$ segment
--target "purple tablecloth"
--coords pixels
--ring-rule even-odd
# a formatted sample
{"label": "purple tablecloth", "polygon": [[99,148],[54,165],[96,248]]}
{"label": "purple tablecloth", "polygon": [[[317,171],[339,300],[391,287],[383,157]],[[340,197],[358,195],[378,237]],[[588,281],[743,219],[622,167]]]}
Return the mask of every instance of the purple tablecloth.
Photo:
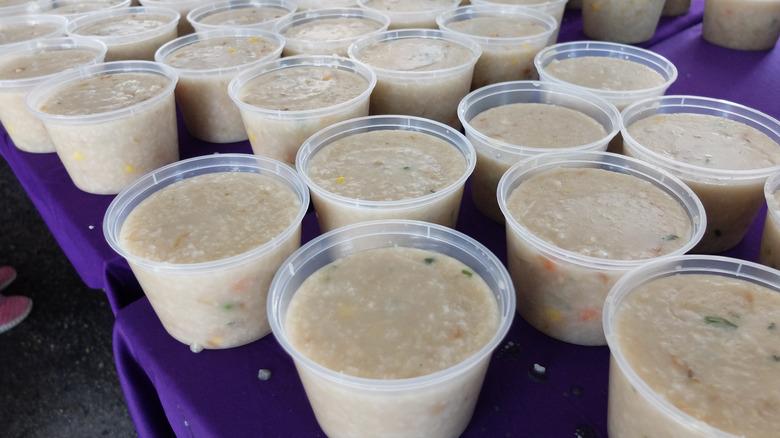
{"label": "purple tablecloth", "polygon": [[[85,194],[73,185],[55,154],[30,154],[17,150],[4,134],[0,149],[56,238],[88,286],[105,290],[117,317],[113,335],[116,367],[138,434],[142,437],[181,436],[253,436],[274,437],[322,436],[289,357],[279,348],[272,335],[240,348],[192,353],[165,332],[125,262],[108,247],[102,233],[103,213],[113,197]],[[473,419],[464,436],[606,437],[606,422],[608,349],[604,347],[581,347],[546,338],[517,317],[507,337],[494,354]],[[704,0],[694,0],[690,14],[672,19],[663,19],[653,39],[642,45],[671,59],[681,73],[667,94],[691,94],[731,100],[778,117],[780,113],[780,49],[760,52],[741,52],[718,47],[701,40],[701,12]],[[465,196],[457,228],[480,241],[505,262],[504,227],[486,220],[475,210],[467,192]],[[180,132],[182,158],[214,152],[251,152],[247,142],[224,145],[214,145],[193,140],[182,128]],[[757,218],[742,245],[724,254],[755,261],[763,224],[763,211]],[[583,40],[579,11],[567,11],[559,41]],[[304,241],[317,235],[316,217],[310,213],[303,222]],[[272,370],[271,380],[263,381],[256,377],[260,369]],[[547,370],[543,377],[528,371],[539,364]]]}

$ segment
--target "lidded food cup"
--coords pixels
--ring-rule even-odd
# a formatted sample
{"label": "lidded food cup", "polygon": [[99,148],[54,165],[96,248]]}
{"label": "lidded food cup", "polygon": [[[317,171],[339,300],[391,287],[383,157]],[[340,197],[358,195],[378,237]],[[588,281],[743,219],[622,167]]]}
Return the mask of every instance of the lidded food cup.
{"label": "lidded food cup", "polygon": [[713,254],[725,251],[740,243],[765,201],[763,188],[768,177],[780,169],[780,121],[766,114],[733,102],[697,96],[674,95],[652,98],[637,102],[625,108],[622,113],[623,125],[621,129],[625,154],[659,167],[681,179],[694,191],[703,203],[708,218],[707,229],[699,244],[694,249],[695,253]]}
{"label": "lidded food cup", "polygon": [[370,98],[376,84],[376,75],[365,65],[346,58],[335,56],[315,56],[302,55],[287,57],[255,66],[238,74],[229,84],[229,95],[239,108],[254,154],[270,157],[294,166],[297,153],[303,143],[313,134],[333,124],[350,119],[368,115]]}
{"label": "lidded food cup", "polygon": [[50,38],[62,37],[66,36],[66,27],[68,22],[67,18],[61,16],[44,14],[23,14],[25,15],[0,16],[0,50],[5,50],[28,41]]}
{"label": "lidded food cup", "polygon": [[764,195],[766,203],[766,211],[758,259],[759,263],[776,269],[780,268],[780,169],[768,177],[764,186]]}
{"label": "lidded food cup", "polygon": [[420,29],[401,29],[362,38],[353,43],[347,50],[351,59],[368,65],[377,75],[377,83],[371,97],[370,115],[408,115],[426,118],[447,124],[457,129],[461,128],[457,115],[458,102],[470,91],[475,65],[482,52],[480,45],[474,41],[461,36],[436,30]]}
{"label": "lidded food cup", "polygon": [[177,37],[177,24],[181,17],[179,13],[171,8],[149,7],[130,7],[118,9],[112,9],[94,12],[70,21],[67,27],[68,35],[87,37],[101,41],[109,48],[106,57],[106,62],[121,60],[143,60],[154,61],[154,54],[161,46]]}
{"label": "lidded food cup", "polygon": [[387,31],[390,21],[389,17],[377,11],[369,9],[351,7],[353,8],[337,8],[302,11],[280,20],[275,25],[274,30],[282,35],[285,39],[285,45],[283,56],[308,55],[335,55],[347,57],[349,46],[358,39]]}
{"label": "lidded food cup", "polygon": [[[475,240],[450,228],[425,222],[402,220],[366,222],[347,226],[321,235],[300,248],[282,265],[272,283],[268,304],[268,314],[276,339],[293,360],[319,424],[328,437],[384,437],[395,436],[453,437],[461,434],[470,422],[492,352],[506,334],[512,322],[515,304],[511,281],[504,267],[497,257]],[[349,340],[349,326],[353,325],[357,334],[367,333],[371,340],[365,349],[393,349],[394,341],[420,343],[435,357],[440,357],[439,351],[448,351],[464,359],[444,361],[435,367],[424,359],[412,359],[413,349],[402,349],[382,356],[388,363],[405,364],[424,369],[424,373],[406,373],[400,378],[391,364],[386,367],[387,373],[382,373],[380,363],[340,370],[336,364],[311,356],[312,352],[299,343],[300,323],[324,321],[306,311],[305,296],[315,297],[321,292],[315,279],[336,263],[343,267],[348,260],[353,271],[355,262],[366,262],[366,271],[354,278],[359,284],[362,278],[383,278],[392,267],[403,267],[408,276],[398,275],[378,289],[389,296],[385,304],[373,307],[360,300],[345,301],[343,306],[321,305],[320,309],[337,312],[328,323],[336,324],[328,336]],[[438,328],[439,317],[427,318],[419,314],[449,309],[454,313],[460,312],[456,305],[437,306],[432,303],[443,285],[442,274],[452,272],[454,287],[443,286],[451,295],[460,294],[461,286],[480,279],[485,282],[478,296],[486,301],[468,313],[475,316],[467,325],[480,326],[489,319],[491,330],[455,330],[454,335],[463,339],[475,336],[484,340],[472,345],[477,348],[460,350],[447,337],[450,330]],[[429,288],[403,287],[404,279],[417,279],[420,274],[431,283]],[[400,311],[382,321],[372,318],[373,310],[392,312],[392,306]],[[372,256],[382,254],[399,254],[399,260],[386,264]],[[346,362],[356,363],[351,356],[359,351],[338,353]],[[332,279],[337,286],[350,279],[347,274]],[[393,337],[394,332],[406,332],[412,329],[409,336]],[[423,255],[417,262],[402,254]],[[322,338],[312,349],[328,342]]]}
{"label": "lidded food cup", "polygon": [[498,205],[497,190],[499,180],[510,167],[525,158],[551,152],[572,151],[604,151],[620,129],[620,115],[614,105],[590,92],[568,85],[535,81],[515,81],[490,85],[473,91],[459,103],[458,114],[466,135],[476,149],[477,161],[471,180],[471,195],[477,209],[493,221],[503,223],[505,218]]}
{"label": "lidded food cup", "polygon": [[472,90],[491,84],[516,80],[529,80],[538,79],[534,64],[534,56],[541,50],[549,45],[553,34],[558,30],[558,23],[549,13],[497,5],[477,5],[460,7],[441,14],[437,18],[438,27],[445,32],[452,32],[473,40],[481,45],[482,53],[475,66],[471,86]]}
{"label": "lidded food cup", "polygon": [[772,49],[776,44],[780,35],[780,2],[772,0],[746,0],[742,1],[726,0],[705,0],[702,21],[702,37],[707,41],[713,44],[731,49],[756,51]]}
{"label": "lidded food cup", "polygon": [[280,57],[284,44],[283,38],[276,33],[260,29],[244,28],[234,28],[198,32],[177,38],[160,47],[155,54],[156,61],[176,69],[179,79],[176,89],[176,100],[188,131],[194,138],[213,143],[228,143],[248,140],[248,136],[239,111],[228,93],[228,86],[235,76],[243,71]]}
{"label": "lidded food cup", "polygon": [[273,31],[277,22],[295,13],[297,6],[293,0],[229,0],[205,4],[192,10],[187,14],[186,18],[197,32],[226,28],[247,27]]}
{"label": "lidded food cup", "polygon": [[109,245],[127,260],[159,319],[168,333],[196,353],[204,349],[223,349],[250,343],[268,334],[270,329],[265,309],[271,279],[287,257],[300,246],[301,223],[309,204],[308,190],[293,169],[277,161],[248,154],[214,154],[179,161],[149,173],[126,188],[110,204],[104,217],[103,230]]}
{"label": "lidded food cup", "polygon": [[606,345],[601,315],[605,298],[613,284],[628,271],[649,261],[686,253],[701,239],[706,223],[704,208],[696,196],[686,185],[666,171],[636,159],[613,153],[588,151],[549,153],[528,158],[512,166],[498,182],[498,203],[505,217],[507,237],[507,265],[515,286],[518,313],[533,327],[554,338],[578,345]]}
{"label": "lidded food cup", "polygon": [[316,133],[304,142],[296,156],[296,169],[309,187],[320,228],[324,232],[355,223],[383,219],[397,219],[420,220],[455,228],[461,203],[464,185],[474,168],[476,157],[473,147],[463,134],[446,125],[431,120],[409,116],[368,116],[349,120],[335,124]]}
{"label": "lidded food cup", "polygon": [[778,347],[780,308],[780,271],[751,262],[722,256],[684,255],[650,262],[631,271],[616,282],[606,299],[603,315],[604,327],[611,355],[610,359],[607,426],[609,436],[657,436],[691,438],[771,437],[776,434],[778,392],[773,380],[780,358]]}
{"label": "lidded food cup", "polygon": [[39,84],[29,92],[25,102],[28,108],[43,124],[67,172],[76,186],[86,192],[96,194],[115,194],[142,175],[179,159],[179,151],[174,90],[177,80],[176,72],[170,67],[150,61],[114,61],[83,67],[56,75]]}
{"label": "lidded food cup", "polygon": [[171,8],[177,11],[182,18],[179,21],[177,27],[177,35],[180,37],[187,35],[195,31],[192,25],[186,18],[190,11],[205,5],[213,3],[211,0],[138,0],[141,6],[164,7]]}
{"label": "lidded food cup", "polygon": [[440,14],[456,8],[460,5],[460,0],[430,0],[426,1],[412,0],[356,0],[360,8],[375,10],[389,17],[390,21],[389,30],[402,29],[437,29],[436,17]]}
{"label": "lidded food cup", "polygon": [[41,121],[26,107],[25,100],[30,90],[52,76],[74,68],[103,62],[107,47],[102,42],[86,38],[71,38],[61,37],[29,41],[16,45],[5,51],[0,59],[0,84],[0,120],[11,139],[19,150],[34,153],[47,153],[56,151]]}

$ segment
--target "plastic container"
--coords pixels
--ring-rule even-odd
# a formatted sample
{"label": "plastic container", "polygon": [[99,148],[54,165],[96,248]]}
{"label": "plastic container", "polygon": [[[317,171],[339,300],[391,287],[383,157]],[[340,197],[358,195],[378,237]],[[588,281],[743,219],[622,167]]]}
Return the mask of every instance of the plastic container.
{"label": "plastic container", "polygon": [[651,39],[655,33],[666,0],[583,0],[582,7],[582,30],[584,35],[590,39],[629,44],[637,44]]}
{"label": "plastic container", "polygon": [[[651,51],[630,45],[606,42],[586,41],[576,41],[556,44],[541,50],[535,57],[535,65],[542,81],[557,83],[564,83],[581,87],[603,98],[612,103],[620,110],[629,104],[647,98],[663,95],[671,84],[677,79],[678,72],[673,63],[664,57]],[[582,57],[605,57],[619,59],[636,63],[651,69],[661,76],[657,83],[635,89],[625,90],[599,88],[561,79],[549,73],[548,67],[551,63]]]}
{"label": "plastic container", "polygon": [[[206,349],[223,349],[246,344],[261,338],[271,331],[265,311],[269,285],[278,268],[300,245],[301,223],[309,204],[308,190],[293,169],[274,160],[247,154],[214,154],[180,161],[156,170],[139,179],[124,190],[110,203],[104,218],[103,229],[107,242],[117,253],[126,258],[155,312],[169,334],[196,352]],[[262,175],[280,183],[291,190],[300,202],[300,209],[292,222],[275,237],[245,252],[210,261],[187,263],[170,263],[153,261],[133,254],[122,245],[121,231],[128,217],[139,204],[164,188],[187,179],[208,174],[248,172]],[[203,196],[196,207],[203,210],[203,218],[215,214],[208,209],[208,196]]]}
{"label": "plastic container", "polygon": [[40,3],[40,13],[58,15],[64,16],[69,21],[88,15],[94,12],[106,10],[126,8],[131,5],[131,0],[51,0]]}
{"label": "plastic container", "polygon": [[139,0],[140,5],[154,7],[166,7],[176,10],[182,18],[179,21],[177,27],[177,35],[180,37],[187,35],[195,31],[191,23],[185,18],[188,16],[189,12],[201,6],[213,3],[211,0]]}
{"label": "plastic container", "polygon": [[[0,77],[0,118],[6,131],[18,149],[32,153],[48,153],[55,152],[54,146],[39,119],[29,111],[25,103],[26,95],[36,86],[54,75],[73,68],[103,62],[107,47],[102,42],[85,38],[67,38],[63,37],[30,41],[25,43],[19,44],[4,52],[0,64],[0,71],[14,71],[20,66],[27,66],[36,58],[50,59],[54,64],[45,69],[38,69],[34,76],[26,74],[16,77]],[[60,58],[55,52],[62,54],[70,53],[70,58]],[[45,65],[41,61],[39,65]]]}
{"label": "plastic container", "polygon": [[[228,84],[240,72],[280,57],[284,44],[284,39],[278,34],[264,30],[248,28],[237,28],[199,32],[180,37],[160,47],[155,54],[155,61],[174,67],[180,79],[176,89],[176,100],[188,131],[194,138],[213,143],[228,143],[248,140],[248,135],[241,118],[241,114],[228,93]],[[194,47],[197,52],[188,54]],[[208,54],[214,57],[209,59]]]}
{"label": "plastic container", "polygon": [[[649,263],[628,273],[615,284],[607,297],[603,314],[605,331],[611,354],[608,401],[607,428],[609,436],[658,436],[688,438],[733,438],[749,436],[774,436],[774,416],[767,417],[761,405],[777,399],[777,393],[767,385],[766,367],[776,367],[776,360],[766,356],[776,349],[776,345],[768,345],[753,335],[758,331],[769,333],[777,326],[764,321],[777,313],[778,305],[768,306],[767,300],[756,299],[756,307],[741,315],[731,315],[726,308],[716,308],[716,303],[723,303],[723,295],[729,290],[737,296],[730,303],[746,303],[744,297],[751,293],[747,286],[764,288],[764,297],[769,298],[780,293],[780,273],[776,270],[742,260],[713,256],[679,256]],[[637,301],[648,296],[648,287],[663,281],[672,282],[667,289],[678,288],[684,291],[665,301],[663,310],[653,307],[647,310],[652,316],[652,336],[627,334],[628,318],[642,308]],[[725,431],[712,425],[732,420],[732,429],[739,423],[753,423],[747,427],[763,427],[763,431]],[[709,288],[683,287],[683,282],[692,275],[707,276]],[[713,279],[739,283],[740,290],[724,288],[724,292],[714,293],[723,286],[711,286]],[[665,361],[662,366],[638,356],[642,352],[649,352]],[[675,406],[667,394],[684,392],[685,402]],[[711,406],[728,405],[727,410],[714,412]],[[660,375],[651,379],[647,379],[647,370]],[[710,398],[702,404],[702,393],[710,393]],[[729,326],[728,319],[738,322],[733,328]],[[669,342],[659,346],[658,339],[665,339]],[[761,309],[768,311],[759,319]],[[712,339],[714,333],[721,338]]]}
{"label": "plastic container", "polygon": [[752,51],[769,50],[775,46],[780,36],[780,2],[772,0],[706,0],[704,6],[702,32],[702,37],[707,41],[713,44],[731,49]]}
{"label": "plastic container", "polygon": [[[538,330],[556,339],[579,345],[606,345],[600,313],[605,299],[613,284],[630,270],[653,260],[684,254],[696,245],[702,236],[707,221],[703,206],[694,193],[681,181],[659,168],[632,158],[606,152],[569,152],[543,154],[529,158],[512,166],[499,181],[497,192],[499,205],[505,217],[507,237],[507,265],[517,293],[517,309],[521,316]],[[640,255],[618,259],[608,258],[598,254],[611,254],[614,249],[601,241],[615,240],[594,231],[591,240],[599,243],[592,245],[583,245],[583,251],[569,250],[540,237],[516,219],[507,202],[512,192],[531,178],[545,172],[561,169],[598,169],[630,176],[648,182],[678,202],[690,220],[690,236],[672,234],[657,237],[658,257],[645,257],[650,245],[657,241],[645,240],[647,236],[632,235],[623,237],[642,242]],[[596,204],[602,198],[589,196],[582,202],[583,206],[549,213],[553,215],[583,215],[583,219],[603,228],[603,232],[619,236],[632,230],[605,229],[613,226],[611,216],[627,218],[627,213],[637,215],[636,209],[643,208],[643,214],[656,214],[653,210],[641,204],[622,204],[614,200],[611,204]],[[580,210],[590,204],[597,208],[592,216]],[[651,199],[649,188],[642,199]],[[666,241],[675,241],[664,249]],[[575,232],[567,228],[562,234]],[[671,225],[671,218],[664,222]],[[606,211],[610,205],[614,211]]]}
{"label": "plastic container", "polygon": [[[539,78],[534,65],[534,57],[542,49],[549,45],[558,28],[558,23],[550,14],[536,11],[497,5],[463,6],[441,14],[437,18],[438,27],[443,31],[455,33],[479,43],[482,53],[474,68],[471,90],[475,90],[484,86],[496,83],[518,80],[534,80]],[[481,25],[479,20],[490,20]]]}
{"label": "plastic container", "polygon": [[[700,243],[694,250],[698,253],[713,254],[725,251],[737,245],[743,238],[765,201],[763,193],[764,184],[769,176],[780,169],[780,163],[767,167],[737,170],[691,163],[649,149],[637,141],[627,130],[633,123],[657,114],[680,113],[700,114],[733,120],[754,128],[766,135],[780,147],[780,121],[753,109],[727,101],[695,96],[663,96],[638,102],[625,108],[622,114],[623,122],[622,135],[625,153],[664,169],[684,181],[698,196],[704,205],[708,219],[707,230]],[[698,157],[707,152],[699,150],[689,155]],[[741,143],[735,138],[734,147],[739,148]],[[734,157],[743,153],[736,151]]]}
{"label": "plastic container", "polygon": [[0,7],[0,17],[4,17],[37,13],[43,0],[10,0],[3,3]]}
{"label": "plastic container", "polygon": [[[411,429],[416,435],[434,438],[458,436],[467,426],[471,418],[492,352],[507,333],[514,316],[515,301],[511,283],[504,267],[495,255],[470,237],[446,227],[417,221],[371,221],[342,228],[322,235],[302,247],[287,260],[274,278],[269,296],[269,317],[275,338],[293,359],[319,424],[327,435],[333,437],[380,437],[408,435]],[[493,291],[499,308],[500,324],[494,336],[481,350],[462,362],[438,372],[413,378],[383,380],[357,377],[333,371],[309,359],[291,344],[286,333],[285,323],[289,303],[303,281],[314,271],[340,258],[366,250],[393,246],[414,247],[437,252],[459,260],[484,279]]]}
{"label": "plastic container", "polygon": [[0,50],[6,50],[12,48],[16,45],[22,44],[28,41],[66,36],[66,28],[68,20],[64,17],[44,14],[40,15],[34,14],[26,14],[28,15],[8,16],[0,16]]}
{"label": "plastic container", "polygon": [[765,217],[763,232],[758,257],[758,262],[762,264],[776,269],[780,268],[780,198],[777,197],[780,189],[780,170],[767,177],[764,187],[764,194],[767,209]]}
{"label": "plastic container", "polygon": [[[376,76],[367,66],[342,57],[326,56],[307,56],[303,55],[284,58],[255,66],[237,75],[229,84],[229,94],[239,109],[249,136],[250,143],[255,154],[270,157],[294,166],[297,152],[306,139],[322,129],[338,122],[368,115],[369,107],[369,99],[376,84]],[[281,110],[268,107],[261,107],[246,103],[245,88],[262,75],[278,75],[282,78],[289,68],[294,75],[297,68],[312,68],[330,71],[337,71],[359,81],[365,81],[366,89],[355,96],[336,102],[331,100],[321,107],[312,99],[316,106],[309,109]],[[309,96],[312,87],[295,85],[288,90],[295,96]],[[339,85],[339,81],[328,82]]]}
{"label": "plastic container", "polygon": [[[415,29],[405,29],[386,32],[378,35],[361,38],[350,46],[348,52],[351,59],[365,63],[374,71],[377,77],[377,85],[371,97],[370,114],[375,115],[408,115],[428,118],[460,129],[460,123],[457,117],[457,105],[470,90],[475,65],[482,52],[480,45],[469,39],[437,30]],[[449,54],[464,50],[468,55],[447,65]],[[431,48],[432,44],[439,48],[437,52]],[[432,57],[436,62],[430,63]]]}
{"label": "plastic container", "polygon": [[[88,66],[53,76],[31,90],[26,99],[26,106],[44,125],[66,170],[76,186],[86,192],[96,194],[115,194],[144,174],[179,159],[178,139],[174,90],[177,80],[176,71],[166,66],[148,61],[116,61]],[[41,111],[42,106],[64,89],[97,78],[112,76],[116,78],[124,73],[151,75],[164,85],[146,100],[112,110],[82,115],[60,115]]]}
{"label": "plastic container", "polygon": [[245,27],[256,28],[263,30],[273,31],[277,22],[295,13],[297,6],[293,0],[229,0],[205,4],[190,11],[186,17],[196,32],[228,28]]}
{"label": "plastic container", "polygon": [[[408,116],[373,116],[354,119],[332,125],[313,135],[303,143],[296,157],[296,168],[310,189],[320,228],[324,232],[355,223],[383,219],[404,219],[425,221],[455,228],[461,203],[464,185],[474,168],[476,161],[475,151],[470,142],[459,132],[446,125],[431,120]],[[412,187],[414,195],[391,199],[375,199],[396,192],[405,174],[416,175],[415,165],[426,163],[432,168],[442,168],[441,172],[451,177],[455,174],[446,173],[449,153],[437,150],[436,156],[431,152],[426,153],[425,148],[433,148],[422,142],[398,148],[391,154],[383,155],[385,149],[380,147],[374,148],[372,143],[352,145],[355,151],[348,154],[365,158],[364,164],[348,160],[351,170],[345,170],[346,180],[358,179],[374,197],[370,200],[347,196],[325,188],[314,180],[321,181],[324,176],[309,175],[313,159],[331,144],[344,138],[376,131],[402,131],[414,135],[421,134],[447,143],[456,155],[462,155],[463,172],[446,185],[430,193],[419,196],[419,187]],[[376,166],[375,160],[382,155],[382,171],[393,176],[397,183],[385,182],[383,175],[362,170]],[[359,155],[358,148],[371,148],[373,153]],[[405,159],[409,159],[410,166],[400,166]],[[406,176],[407,181],[415,179],[411,176]],[[389,168],[394,164],[399,164],[398,168]],[[366,193],[365,198],[372,197]]]}
{"label": "plastic container", "polygon": [[347,57],[349,46],[360,38],[387,31],[390,21],[389,17],[379,12],[363,8],[337,8],[333,9],[322,9],[299,12],[278,21],[273,29],[285,37],[285,45],[283,56],[308,55],[335,55]]}
{"label": "plastic container", "polygon": [[130,7],[95,12],[70,21],[67,27],[68,34],[75,36],[83,36],[99,40],[106,44],[108,51],[106,55],[106,61],[131,60],[144,60],[153,61],[155,52],[164,44],[176,38],[178,22],[181,18],[179,13],[169,8],[147,7]]}
{"label": "plastic container", "polygon": [[[461,101],[458,108],[458,115],[465,131],[466,136],[474,146],[477,154],[477,163],[471,179],[471,196],[478,210],[493,221],[503,223],[505,218],[499,207],[496,192],[499,180],[512,165],[526,158],[554,151],[605,151],[609,142],[620,130],[620,114],[614,106],[605,100],[586,91],[567,85],[534,81],[515,81],[487,86],[472,92]],[[539,104],[554,105],[579,112],[595,120],[603,127],[604,136],[597,140],[577,145],[563,147],[556,145],[551,132],[549,147],[529,147],[490,137],[473,126],[471,121],[480,114],[489,110],[511,104]],[[576,125],[569,125],[579,131]]]}
{"label": "plastic container", "polygon": [[357,0],[357,4],[362,8],[374,10],[379,12],[389,17],[390,21],[389,30],[404,29],[437,29],[436,19],[438,15],[453,9],[459,6],[461,0],[433,0],[422,2],[415,0]]}
{"label": "plastic container", "polygon": [[557,41],[558,34],[562,25],[563,17],[566,8],[568,4],[573,2],[573,0],[486,0],[470,0],[471,5],[481,5],[485,4],[496,5],[504,5],[534,10],[538,12],[548,13],[554,17],[558,23],[558,27],[552,36],[550,42],[551,44]]}

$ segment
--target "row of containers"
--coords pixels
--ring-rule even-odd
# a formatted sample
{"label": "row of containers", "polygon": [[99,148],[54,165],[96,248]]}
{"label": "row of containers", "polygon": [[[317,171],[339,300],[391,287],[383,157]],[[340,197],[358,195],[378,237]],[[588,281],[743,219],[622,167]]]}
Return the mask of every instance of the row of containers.
{"label": "row of containers", "polygon": [[[621,2],[597,0],[431,0],[423,2],[408,0],[231,0],[225,1],[189,0],[9,0],[0,6],[0,17],[23,14],[47,14],[67,18],[70,22],[81,18],[81,26],[86,16],[92,15],[117,17],[133,13],[128,8],[141,6],[148,7],[150,12],[165,9],[164,15],[173,14],[179,17],[172,23],[180,37],[193,32],[229,27],[252,27],[287,32],[305,21],[316,20],[342,12],[359,10],[388,24],[388,29],[417,28],[437,28],[437,16],[449,14],[459,7],[472,5],[479,8],[485,6],[537,11],[554,16],[560,26],[565,9],[581,10],[582,33],[589,39],[631,44],[643,42],[653,37],[662,17],[676,17],[689,13],[692,0],[656,0]],[[702,38],[716,45],[739,50],[768,50],[776,44],[780,31],[774,23],[780,19],[780,7],[775,1],[707,0],[704,5],[702,17]],[[314,50],[322,48],[329,44],[327,34],[319,34],[319,42],[302,34],[290,34],[292,38]],[[166,32],[145,28],[143,32],[133,32],[133,38],[143,38]]]}
{"label": "row of containers", "polygon": [[[320,425],[329,436],[404,436],[404,430],[423,436],[457,436],[468,424],[493,350],[507,333],[516,312],[544,334],[578,345],[609,345],[612,352],[609,419],[610,436],[767,436],[776,429],[766,410],[776,405],[773,392],[760,390],[779,366],[780,274],[767,266],[713,255],[737,245],[765,203],[768,217],[760,256],[766,265],[775,264],[780,170],[780,121],[739,104],[701,97],[662,95],[677,73],[673,65],[652,52],[614,43],[578,42],[548,46],[533,57],[541,79],[472,85],[481,46],[443,31],[391,30],[350,44],[347,57],[299,55],[279,58],[284,42],[272,33],[219,32],[213,47],[208,32],[172,41],[156,50],[159,61],[101,61],[107,46],[74,38],[59,40],[101,54],[84,66],[47,78],[23,95],[24,107],[41,126],[77,187],[90,193],[117,195],[105,213],[104,232],[109,245],[126,258],[167,332],[196,352],[245,345],[272,333],[294,360]],[[632,91],[587,90],[545,73],[551,64],[592,57],[635,63],[662,78],[659,84]],[[220,44],[239,40],[247,45],[272,41],[269,58],[234,74],[190,75],[165,62],[180,47],[205,44],[182,58],[195,60],[241,53],[243,47]],[[178,160],[176,104],[194,137],[218,143],[225,128],[238,120],[255,154],[221,154]],[[507,266],[481,243],[454,229],[467,179],[477,209],[489,219],[506,224]],[[394,71],[361,60],[360,51],[397,40],[414,66],[443,61],[462,48],[460,65],[430,71]],[[301,223],[312,202],[322,234],[301,247]],[[687,397],[719,395],[725,407],[701,413],[697,399],[678,402],[676,388]],[[1,119],[17,147],[32,129],[9,123]],[[417,376],[401,365],[424,356],[425,371]],[[261,103],[287,96],[284,108],[263,108]],[[393,61],[392,51],[377,51],[369,61]],[[306,108],[324,94],[325,108]],[[391,410],[402,424],[382,421]],[[98,113],[83,109],[89,103],[101,109]],[[595,138],[581,138],[593,126]]]}

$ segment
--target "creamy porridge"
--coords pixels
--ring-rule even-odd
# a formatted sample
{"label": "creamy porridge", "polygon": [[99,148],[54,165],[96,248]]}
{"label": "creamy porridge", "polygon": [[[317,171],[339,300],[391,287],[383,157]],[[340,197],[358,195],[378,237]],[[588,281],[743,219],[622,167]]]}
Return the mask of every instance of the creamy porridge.
{"label": "creamy porridge", "polygon": [[[559,167],[542,171],[522,181],[506,198],[506,213],[519,223],[523,230],[517,230],[507,221],[508,267],[515,284],[519,313],[533,326],[552,337],[569,342],[586,345],[602,345],[606,343],[601,322],[601,311],[609,289],[633,265],[624,263],[610,266],[606,261],[642,261],[680,251],[690,244],[694,234],[692,220],[682,203],[663,189],[660,183],[644,179],[632,174],[587,167]],[[582,256],[605,261],[594,261],[592,267],[573,262]],[[555,249],[555,255],[541,249],[547,246]],[[539,244],[526,235],[545,242]]]}
{"label": "creamy porridge", "polygon": [[[68,45],[23,49],[7,52],[0,62],[0,118],[6,131],[16,146],[21,150],[34,153],[46,153],[55,152],[54,146],[39,119],[28,110],[25,104],[26,96],[33,87],[42,82],[50,76],[72,68],[102,61],[105,48],[99,43],[88,45],[84,42],[83,49],[76,45],[69,49]],[[55,41],[67,42],[63,39]]]}
{"label": "creamy porridge", "polygon": [[[456,224],[462,195],[462,187],[446,196],[413,208],[404,203],[395,209],[386,204],[384,208],[372,202],[391,202],[426,197],[433,198],[436,193],[443,191],[460,180],[467,171],[467,163],[463,153],[457,147],[445,140],[427,134],[404,130],[384,130],[380,129],[346,136],[324,146],[308,159],[305,171],[308,177],[317,188],[312,190],[312,200],[316,209],[321,231],[326,231],[357,222],[380,219],[413,219],[436,223],[454,228]],[[333,195],[344,198],[334,200]]]}
{"label": "creamy porridge", "polygon": [[173,67],[178,70],[179,80],[176,89],[176,98],[188,131],[196,138],[213,143],[226,143],[248,140],[248,135],[239,110],[228,94],[228,84],[239,72],[259,63],[276,59],[280,56],[282,49],[282,39],[261,31],[248,30],[241,33],[232,34],[216,31],[183,37],[173,41],[162,47],[156,54],[158,61]]}
{"label": "creamy porridge", "polygon": [[408,29],[412,28],[417,29],[423,28],[436,29],[436,16],[445,11],[456,8],[460,2],[459,0],[358,0],[361,7],[378,11],[390,17],[389,29]]}
{"label": "creamy porridge", "polygon": [[582,0],[582,28],[584,35],[591,39],[630,44],[635,44],[649,40],[655,33],[666,0]]}
{"label": "creamy porridge", "polygon": [[664,77],[654,70],[640,63],[618,58],[598,56],[584,56],[580,57],[552,61],[544,68],[547,73],[563,81],[584,87],[602,90],[640,90],[660,86],[665,82]]}
{"label": "creamy porridge", "polygon": [[348,56],[347,50],[350,44],[361,37],[382,31],[387,29],[387,24],[377,20],[355,16],[345,16],[339,17],[323,16],[325,17],[308,20],[300,20],[300,23],[294,22],[288,27],[281,31],[286,40],[284,56],[291,56],[304,54],[311,55],[331,55]]}
{"label": "creamy porridge", "polygon": [[[206,173],[181,180],[159,190],[134,207],[121,228],[118,239],[119,245],[134,256],[163,264],[192,264],[214,262],[245,254],[266,244],[292,226],[301,209],[301,200],[288,184],[273,176],[250,172],[225,172]],[[277,247],[262,255],[237,262],[229,269],[204,269],[202,273],[187,275],[146,268],[129,260],[134,272],[165,328],[176,339],[188,345],[195,351],[205,348],[227,348],[251,342],[269,333],[270,329],[266,315],[266,298],[272,277],[281,264],[300,244],[300,229],[288,240],[271,245]]]}
{"label": "creamy porridge", "polygon": [[[712,115],[687,113],[658,114],[631,122],[625,127],[632,140],[643,148],[675,162],[706,169],[732,170],[738,171],[769,168],[780,164],[780,145],[765,134],[752,127],[738,121]],[[720,183],[704,183],[689,177],[680,176],[698,196],[706,208],[708,220],[707,231],[696,251],[703,253],[719,253],[732,247],[741,241],[764,200],[763,189],[764,180],[753,183],[728,185]],[[625,153],[636,155],[628,147]]]}
{"label": "creamy porridge", "polygon": [[769,0],[706,0],[704,9],[702,31],[703,38],[711,43],[728,48],[740,50],[768,50],[774,47],[780,35],[780,2]]}
{"label": "creamy porridge", "polygon": [[[677,409],[708,425],[733,435],[755,438],[776,437],[780,407],[780,393],[774,384],[780,361],[780,293],[746,280],[718,275],[689,273],[662,277],[640,285],[622,300],[615,312],[613,325],[615,342],[628,365],[651,390]],[[628,382],[625,375],[613,360],[610,371],[609,415],[608,428],[610,436],[671,436],[688,438],[714,436],[699,426],[683,427],[654,409]]]}

